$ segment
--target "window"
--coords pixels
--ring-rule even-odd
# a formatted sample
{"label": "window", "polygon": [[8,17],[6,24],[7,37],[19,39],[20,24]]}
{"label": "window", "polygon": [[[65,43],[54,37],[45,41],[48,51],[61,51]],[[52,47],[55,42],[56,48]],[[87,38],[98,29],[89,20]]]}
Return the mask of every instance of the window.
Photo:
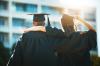
{"label": "window", "polygon": [[5,38],[5,37],[4,33],[0,33],[0,41],[4,42]]}
{"label": "window", "polygon": [[29,4],[17,3],[15,3],[16,11],[19,12],[31,12],[34,13],[32,12],[37,12],[37,5]]}
{"label": "window", "polygon": [[25,22],[25,27],[27,28],[32,27],[32,22]]}
{"label": "window", "polygon": [[25,23],[24,19],[14,18],[13,19],[13,23],[12,23],[14,27],[24,27]]}
{"label": "window", "polygon": [[21,12],[25,12],[26,10],[26,4],[15,3],[16,11]]}
{"label": "window", "polygon": [[37,5],[27,4],[26,11],[29,12],[34,13],[32,12],[37,12]]}
{"label": "window", "polygon": [[0,10],[7,10],[7,4],[8,6],[7,2],[3,1],[0,1]]}
{"label": "window", "polygon": [[5,19],[4,18],[0,18],[0,26],[4,26],[5,24]]}

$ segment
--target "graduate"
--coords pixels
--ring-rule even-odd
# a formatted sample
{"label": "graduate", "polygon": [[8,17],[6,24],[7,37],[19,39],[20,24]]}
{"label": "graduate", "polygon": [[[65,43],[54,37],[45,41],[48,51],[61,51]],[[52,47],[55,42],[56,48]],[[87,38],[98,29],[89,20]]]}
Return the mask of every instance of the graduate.
{"label": "graduate", "polygon": [[[62,63],[58,66],[93,66],[90,58],[90,50],[94,48],[96,48],[97,43],[96,40],[96,30],[89,24],[79,17],[77,16],[74,17],[66,14],[63,14],[61,19],[61,23],[63,27],[65,35],[66,35],[66,41],[64,41],[64,44],[58,47],[57,52],[58,50],[59,62],[60,63]],[[88,31],[79,31],[75,30],[75,26],[74,28],[75,24],[74,19],[78,20],[80,24],[85,25],[83,26],[87,27]]]}
{"label": "graduate", "polygon": [[[54,41],[53,43],[51,39],[51,35],[53,35],[54,34],[48,35],[51,33],[47,32],[46,34],[46,29],[44,25],[45,25],[45,15],[49,15],[47,14],[32,14],[30,15],[34,15],[33,18],[33,27],[26,29],[23,34],[19,41],[17,42],[16,47],[7,65],[8,66],[57,66],[57,56],[55,52]],[[37,31],[37,30],[41,30],[42,31]]]}

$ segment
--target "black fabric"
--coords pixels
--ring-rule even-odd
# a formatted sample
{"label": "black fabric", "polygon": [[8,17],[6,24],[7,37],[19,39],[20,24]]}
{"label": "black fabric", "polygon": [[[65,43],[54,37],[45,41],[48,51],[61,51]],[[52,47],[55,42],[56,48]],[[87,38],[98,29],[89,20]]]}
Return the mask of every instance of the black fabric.
{"label": "black fabric", "polygon": [[29,14],[31,15],[35,15],[33,17],[33,21],[37,22],[41,22],[45,21],[45,15],[50,15],[48,14],[42,13],[38,13],[36,14]]}
{"label": "black fabric", "polygon": [[65,33],[64,33],[60,30],[55,28],[51,30],[50,31],[50,27],[49,30],[48,30],[50,34],[52,34],[51,40],[53,41],[50,41],[55,43],[55,51],[57,52],[58,58],[57,58],[58,60],[57,61],[58,65],[56,66],[92,66],[91,60],[90,59],[90,55],[89,51],[93,48],[96,48],[97,43],[96,40],[96,32],[95,32],[91,30],[83,32],[73,32],[70,36],[66,36]]}
{"label": "black fabric", "polygon": [[91,48],[96,46],[96,33],[90,30],[87,32],[82,33],[80,32],[74,32],[68,37],[66,37],[64,33],[60,30],[55,28],[54,29],[50,28],[47,28],[47,32],[37,32],[37,31],[35,32],[33,31],[23,34],[22,38],[17,42],[17,47],[16,45],[15,51],[8,64],[8,66],[92,66],[91,64],[89,50],[90,52]]}
{"label": "black fabric", "polygon": [[52,38],[48,38],[46,33],[44,32],[36,32],[38,31],[34,32],[35,31],[31,32],[30,32],[23,34],[23,36],[17,43],[17,47],[16,45],[15,51],[8,64],[8,66],[56,66],[57,64],[57,57],[55,53],[54,43],[49,40]]}
{"label": "black fabric", "polygon": [[58,66],[92,66],[90,58],[90,53],[89,52],[92,48],[96,48],[96,44],[97,46],[96,41],[96,32],[90,30],[86,32],[73,32],[72,35],[71,35],[64,40],[63,41],[61,45],[57,46],[56,50],[58,53],[58,58],[59,56],[58,61],[59,62]]}

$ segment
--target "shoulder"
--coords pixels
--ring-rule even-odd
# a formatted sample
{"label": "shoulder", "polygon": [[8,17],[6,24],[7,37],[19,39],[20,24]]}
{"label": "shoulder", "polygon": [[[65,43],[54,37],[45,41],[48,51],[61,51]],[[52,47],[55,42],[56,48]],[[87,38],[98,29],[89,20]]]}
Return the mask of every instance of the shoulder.
{"label": "shoulder", "polygon": [[49,27],[49,29],[47,26],[46,31],[47,32],[63,32],[61,29]]}
{"label": "shoulder", "polygon": [[89,31],[82,31],[76,32],[76,35],[78,35],[78,34],[82,37],[92,37],[90,38],[95,37],[96,37],[96,32],[91,30],[87,30]]}
{"label": "shoulder", "polygon": [[83,34],[90,35],[95,35],[96,33],[96,32],[92,30],[90,30],[86,31],[80,32],[81,35],[85,35]]}
{"label": "shoulder", "polygon": [[49,27],[50,28],[46,28],[46,31],[47,35],[55,37],[65,37],[65,35],[63,31],[61,29]]}
{"label": "shoulder", "polygon": [[24,30],[24,33],[32,31],[37,31],[46,32],[45,27],[43,26],[34,26],[29,28],[28,28]]}

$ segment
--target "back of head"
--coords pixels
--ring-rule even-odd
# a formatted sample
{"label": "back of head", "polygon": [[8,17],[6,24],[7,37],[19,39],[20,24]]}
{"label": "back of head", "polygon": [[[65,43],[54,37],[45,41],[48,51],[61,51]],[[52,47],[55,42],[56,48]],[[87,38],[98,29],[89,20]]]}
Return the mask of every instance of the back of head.
{"label": "back of head", "polygon": [[63,14],[62,19],[61,17],[61,22],[64,30],[67,36],[69,36],[72,32],[76,31],[74,29],[74,24],[73,17],[66,14]]}
{"label": "back of head", "polygon": [[43,16],[46,14],[34,14],[33,19],[33,25],[38,26],[44,26],[45,17]]}
{"label": "back of head", "polygon": [[33,25],[38,26],[44,26],[45,24],[45,15],[49,15],[50,14],[42,13],[38,13],[34,14],[30,14],[28,15],[33,15]]}
{"label": "back of head", "polygon": [[61,19],[62,26],[65,27],[67,25],[74,26],[73,17],[66,14],[63,14],[62,18]]}

